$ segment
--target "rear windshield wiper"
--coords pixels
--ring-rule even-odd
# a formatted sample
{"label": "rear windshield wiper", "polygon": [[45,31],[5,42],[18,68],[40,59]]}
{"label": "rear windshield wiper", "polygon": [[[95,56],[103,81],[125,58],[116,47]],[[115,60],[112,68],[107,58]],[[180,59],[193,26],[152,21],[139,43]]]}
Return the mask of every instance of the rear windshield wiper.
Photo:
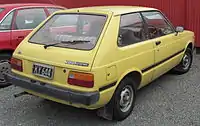
{"label": "rear windshield wiper", "polygon": [[91,41],[81,40],[74,40],[72,41],[62,41],[58,43],[49,44],[45,45],[44,46],[45,50],[47,47],[54,46],[60,44],[64,44],[62,43],[67,44],[65,43],[69,44],[73,44],[71,45],[85,42],[89,42]]}

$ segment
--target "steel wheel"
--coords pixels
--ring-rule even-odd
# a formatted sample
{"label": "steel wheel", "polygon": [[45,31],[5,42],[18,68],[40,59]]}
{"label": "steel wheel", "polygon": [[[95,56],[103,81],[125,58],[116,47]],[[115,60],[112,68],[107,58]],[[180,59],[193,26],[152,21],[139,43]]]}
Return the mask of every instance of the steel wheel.
{"label": "steel wheel", "polygon": [[136,97],[135,98],[136,94],[136,89],[134,88],[138,88],[134,85],[137,85],[132,78],[127,77],[125,78],[121,81],[114,94],[113,98],[114,102],[112,106],[114,107],[113,111],[114,115],[114,119],[119,121],[122,120],[123,120],[128,117],[131,113],[134,107],[134,105]]}
{"label": "steel wheel", "polygon": [[4,54],[0,54],[0,88],[2,88],[10,86],[11,84],[6,81],[3,75],[3,73],[10,73],[11,71],[10,59],[12,55],[13,54],[6,53]]}
{"label": "steel wheel", "polygon": [[189,67],[191,63],[191,56],[187,53],[185,53],[183,58],[182,63],[183,69],[187,70]]}
{"label": "steel wheel", "polygon": [[123,89],[120,95],[120,110],[123,112],[127,112],[130,108],[132,105],[131,105],[133,101],[133,98],[134,96],[132,87],[130,85],[126,85]]}

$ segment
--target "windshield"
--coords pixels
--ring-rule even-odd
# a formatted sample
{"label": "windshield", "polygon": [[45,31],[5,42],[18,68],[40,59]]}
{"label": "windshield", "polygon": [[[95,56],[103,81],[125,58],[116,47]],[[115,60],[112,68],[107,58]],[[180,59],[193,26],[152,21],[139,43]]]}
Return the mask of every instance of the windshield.
{"label": "windshield", "polygon": [[[44,25],[33,35],[29,41],[29,42],[34,43],[41,44],[45,45],[52,44],[55,46],[85,50],[89,50],[95,47],[97,41],[99,36],[100,35],[106,21],[106,16],[101,15],[81,14],[55,14],[51,19],[47,21],[45,25]],[[60,43],[55,45],[54,44],[54,43]],[[75,41],[79,41],[78,43]]]}
{"label": "windshield", "polygon": [[0,8],[0,14],[4,9],[5,8]]}

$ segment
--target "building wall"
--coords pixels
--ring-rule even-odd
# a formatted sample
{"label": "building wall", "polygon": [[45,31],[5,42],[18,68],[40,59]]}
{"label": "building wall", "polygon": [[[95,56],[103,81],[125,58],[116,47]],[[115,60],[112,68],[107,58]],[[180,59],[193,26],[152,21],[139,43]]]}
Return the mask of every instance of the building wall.
{"label": "building wall", "polygon": [[[96,1],[92,0],[34,0],[34,2],[49,3],[57,4],[60,5],[64,6],[68,8],[79,7],[87,6],[106,5],[137,5],[141,6],[154,7],[159,9],[163,11],[166,15],[172,22],[175,26],[184,26],[186,30],[187,29],[194,31],[196,36],[196,46],[200,48],[200,8],[198,7],[200,4],[200,0],[125,0],[127,1],[119,0],[100,0]],[[0,4],[5,3],[20,3],[27,2],[27,0],[0,0]]]}
{"label": "building wall", "polygon": [[190,29],[194,31],[196,36],[196,47],[200,47],[200,9],[199,4],[200,6],[200,0],[186,0],[186,11],[187,9],[185,16],[186,14],[185,19],[185,27],[188,29]]}

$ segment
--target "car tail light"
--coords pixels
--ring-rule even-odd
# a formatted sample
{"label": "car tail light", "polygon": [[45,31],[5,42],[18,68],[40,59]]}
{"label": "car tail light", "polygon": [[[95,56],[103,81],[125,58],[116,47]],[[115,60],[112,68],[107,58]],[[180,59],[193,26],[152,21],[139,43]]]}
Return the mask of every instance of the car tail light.
{"label": "car tail light", "polygon": [[94,78],[93,74],[87,73],[73,72],[69,72],[68,80],[68,84],[75,85],[83,87],[92,88],[94,85]]}
{"label": "car tail light", "polygon": [[11,68],[22,72],[23,70],[22,64],[22,60],[14,58],[11,58]]}

